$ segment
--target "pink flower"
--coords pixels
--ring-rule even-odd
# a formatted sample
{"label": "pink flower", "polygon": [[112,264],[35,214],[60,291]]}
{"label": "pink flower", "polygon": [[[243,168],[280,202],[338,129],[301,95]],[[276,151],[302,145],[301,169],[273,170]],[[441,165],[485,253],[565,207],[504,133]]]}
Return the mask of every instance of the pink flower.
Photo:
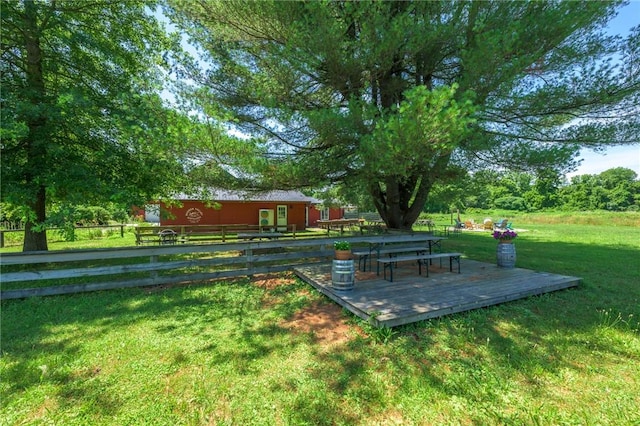
{"label": "pink flower", "polygon": [[494,231],[492,235],[494,239],[505,241],[503,240],[511,240],[516,238],[518,234],[514,231],[508,229],[504,231],[497,231],[499,230]]}

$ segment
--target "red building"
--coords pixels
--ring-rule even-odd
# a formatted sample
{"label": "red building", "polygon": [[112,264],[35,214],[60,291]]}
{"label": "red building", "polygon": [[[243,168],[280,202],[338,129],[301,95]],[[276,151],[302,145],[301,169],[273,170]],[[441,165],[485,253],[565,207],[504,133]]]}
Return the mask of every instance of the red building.
{"label": "red building", "polygon": [[298,191],[274,191],[259,193],[217,190],[211,194],[211,198],[206,200],[182,194],[176,197],[177,205],[161,202],[145,206],[145,220],[152,222],[158,222],[162,225],[204,225],[235,224],[258,225],[282,229],[295,225],[297,230],[301,230],[315,226],[318,220],[339,219],[343,217],[344,209],[340,208],[322,208],[320,200],[306,196]]}

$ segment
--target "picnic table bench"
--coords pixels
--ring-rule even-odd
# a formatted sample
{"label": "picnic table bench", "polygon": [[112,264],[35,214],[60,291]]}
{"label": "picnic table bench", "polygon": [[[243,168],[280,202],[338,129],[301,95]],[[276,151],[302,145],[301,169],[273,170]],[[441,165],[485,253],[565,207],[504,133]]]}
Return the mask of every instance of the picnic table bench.
{"label": "picnic table bench", "polygon": [[438,253],[432,254],[425,253],[413,255],[397,256],[385,258],[377,258],[378,264],[384,264],[384,279],[387,279],[386,274],[387,269],[389,269],[390,275],[389,281],[393,283],[393,270],[394,266],[397,262],[417,260],[419,275],[421,275],[422,264],[426,265],[425,266],[427,278],[429,275],[429,268],[426,262],[435,259],[440,259],[441,265],[442,267],[442,258],[449,258],[450,268],[450,272],[453,272],[453,262],[456,262],[458,267],[458,273],[460,273],[460,261],[461,253]]}

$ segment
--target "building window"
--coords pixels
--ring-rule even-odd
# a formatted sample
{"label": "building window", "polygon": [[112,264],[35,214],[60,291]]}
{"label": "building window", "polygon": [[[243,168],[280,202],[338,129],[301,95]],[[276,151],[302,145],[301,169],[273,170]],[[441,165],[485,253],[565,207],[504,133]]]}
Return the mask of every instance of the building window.
{"label": "building window", "polygon": [[328,220],[330,219],[329,212],[329,208],[322,208],[320,211],[320,220]]}

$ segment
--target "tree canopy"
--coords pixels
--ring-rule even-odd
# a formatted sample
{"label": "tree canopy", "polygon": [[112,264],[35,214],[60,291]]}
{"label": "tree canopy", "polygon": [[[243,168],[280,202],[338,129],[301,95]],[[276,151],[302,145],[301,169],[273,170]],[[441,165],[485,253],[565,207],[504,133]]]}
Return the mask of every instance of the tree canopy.
{"label": "tree canopy", "polygon": [[164,106],[160,94],[165,76],[166,54],[176,45],[152,15],[153,2],[141,0],[115,1],[88,0],[84,1],[60,1],[2,0],[1,60],[2,182],[2,201],[22,208],[26,221],[24,250],[46,250],[47,208],[54,204],[83,204],[111,202],[127,205],[154,197],[169,182],[179,182],[183,175],[176,149],[183,137],[180,128],[186,119]]}
{"label": "tree canopy", "polygon": [[640,211],[640,184],[637,173],[630,169],[620,167],[616,167],[595,175],[584,174],[574,176],[569,180],[565,177],[545,170],[536,174],[528,172],[496,171],[488,170],[466,175],[465,178],[448,185],[438,185],[430,194],[430,203],[425,207],[424,212],[436,212],[465,211],[471,209],[493,209],[519,211],[563,210],[572,211],[606,210],[613,211]]}
{"label": "tree canopy", "polygon": [[637,142],[639,133],[640,69],[637,65],[640,31],[637,26],[627,39],[606,36],[602,30],[621,2],[524,2],[486,1],[462,2],[432,1],[385,2],[369,1],[296,2],[227,0],[223,1],[170,0],[170,16],[202,51],[203,69],[184,68],[192,83],[189,92],[204,116],[223,121],[252,140],[242,140],[247,155],[244,164],[234,157],[234,166],[242,166],[252,185],[268,187],[299,187],[335,184],[366,191],[389,228],[408,228],[416,220],[435,184],[461,175],[461,171],[486,168],[555,169],[569,168],[578,147]]}

